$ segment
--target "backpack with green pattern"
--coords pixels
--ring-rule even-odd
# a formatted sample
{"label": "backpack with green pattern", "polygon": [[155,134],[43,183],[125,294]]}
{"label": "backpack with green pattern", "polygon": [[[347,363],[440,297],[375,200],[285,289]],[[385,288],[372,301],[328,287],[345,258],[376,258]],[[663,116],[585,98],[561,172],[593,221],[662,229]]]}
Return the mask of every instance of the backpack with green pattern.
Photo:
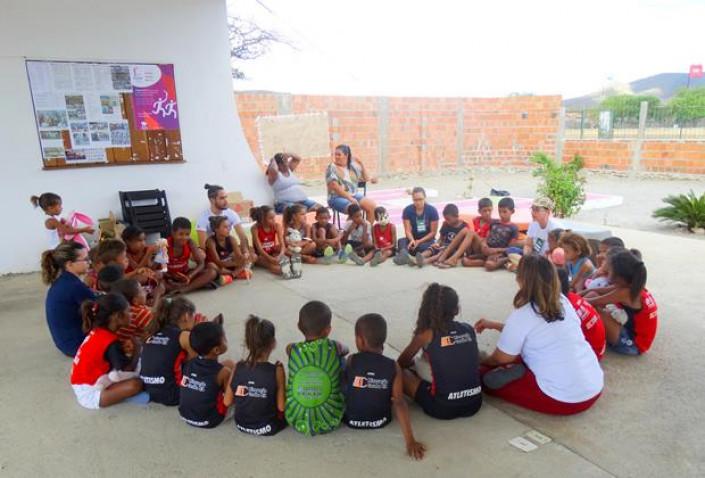
{"label": "backpack with green pattern", "polygon": [[335,343],[329,339],[323,338],[312,341],[292,344],[288,366],[289,375],[287,383],[285,417],[287,421],[296,431],[310,436],[330,432],[339,427],[344,411],[344,401],[340,384],[341,364]]}

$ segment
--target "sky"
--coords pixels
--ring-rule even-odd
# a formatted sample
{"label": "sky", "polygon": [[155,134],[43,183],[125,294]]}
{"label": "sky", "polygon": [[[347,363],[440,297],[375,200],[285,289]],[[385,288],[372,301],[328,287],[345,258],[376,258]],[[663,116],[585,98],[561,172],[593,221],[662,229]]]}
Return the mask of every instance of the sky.
{"label": "sky", "polygon": [[229,14],[253,21],[261,27],[276,30],[296,47],[276,45],[262,58],[237,64],[249,78],[234,82],[235,90],[264,90],[302,94],[410,96],[463,96],[490,97],[521,93],[562,95],[567,98],[595,92],[607,87],[664,72],[687,72],[691,64],[705,63],[703,24],[705,17],[705,0],[650,0],[532,1],[370,0],[228,0]]}

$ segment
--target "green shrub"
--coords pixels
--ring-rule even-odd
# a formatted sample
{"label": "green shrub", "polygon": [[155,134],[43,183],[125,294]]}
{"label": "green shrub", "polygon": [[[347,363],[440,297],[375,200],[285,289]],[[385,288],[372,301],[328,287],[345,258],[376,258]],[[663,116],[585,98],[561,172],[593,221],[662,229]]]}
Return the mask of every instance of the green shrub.
{"label": "green shrub", "polygon": [[549,197],[554,203],[554,214],[558,217],[568,217],[577,213],[585,201],[584,185],[586,180],[581,171],[583,167],[583,162],[581,156],[575,155],[572,160],[566,163],[558,163],[544,153],[538,152],[531,157],[531,162],[537,165],[532,174],[541,179],[537,189],[538,195]]}
{"label": "green shrub", "polygon": [[670,195],[662,200],[669,205],[653,211],[653,217],[663,221],[669,221],[684,224],[691,233],[694,228],[705,228],[705,192],[699,197],[691,190],[688,194]]}

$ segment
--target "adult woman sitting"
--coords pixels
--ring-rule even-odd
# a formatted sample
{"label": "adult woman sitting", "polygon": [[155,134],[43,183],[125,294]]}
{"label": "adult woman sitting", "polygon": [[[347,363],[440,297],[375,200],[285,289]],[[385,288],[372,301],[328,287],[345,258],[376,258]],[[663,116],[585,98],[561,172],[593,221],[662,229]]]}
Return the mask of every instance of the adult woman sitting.
{"label": "adult woman sitting", "polygon": [[365,211],[367,219],[370,223],[374,222],[374,210],[376,206],[375,202],[358,191],[358,185],[360,181],[376,183],[376,178],[369,176],[362,163],[358,159],[353,159],[350,147],[346,145],[338,145],[334,153],[334,160],[326,169],[325,178],[328,194],[328,203],[330,207],[341,213],[347,214],[348,207],[352,204],[357,204]]}
{"label": "adult woman sitting", "polygon": [[274,207],[276,213],[282,214],[286,208],[294,204],[301,204],[309,211],[317,210],[320,205],[313,200],[307,197],[299,179],[294,172],[301,161],[300,157],[294,154],[281,152],[274,155],[269,164],[266,171],[268,182],[272,188],[274,193]]}
{"label": "adult woman sitting", "polygon": [[66,355],[73,357],[86,336],[82,328],[81,305],[87,299],[95,300],[95,295],[92,290],[81,281],[80,276],[86,273],[88,269],[88,251],[81,244],[74,242],[65,242],[58,245],[55,249],[45,251],[41,257],[42,277],[45,284],[50,285],[45,302],[46,318],[52,338],[57,348]]}
{"label": "adult woman sitting", "polygon": [[438,230],[439,216],[437,209],[426,201],[426,191],[421,187],[414,187],[412,190],[412,204],[408,205],[403,211],[402,216],[405,237],[399,240],[399,248],[400,252],[393,260],[395,264],[400,265],[407,264],[410,260],[410,255],[416,258],[414,261],[417,265],[423,265],[423,257],[421,254],[428,249],[434,244]]}
{"label": "adult woman sitting", "polygon": [[519,264],[517,275],[519,290],[514,298],[514,309],[504,324],[482,319],[475,324],[477,334],[491,328],[501,332],[496,348],[492,354],[482,361],[483,388],[486,393],[523,407],[546,414],[567,415],[578,413],[590,408],[599,397],[603,388],[603,372],[595,355],[581,330],[580,321],[570,303],[562,294],[556,270],[546,257],[532,254],[523,257]]}

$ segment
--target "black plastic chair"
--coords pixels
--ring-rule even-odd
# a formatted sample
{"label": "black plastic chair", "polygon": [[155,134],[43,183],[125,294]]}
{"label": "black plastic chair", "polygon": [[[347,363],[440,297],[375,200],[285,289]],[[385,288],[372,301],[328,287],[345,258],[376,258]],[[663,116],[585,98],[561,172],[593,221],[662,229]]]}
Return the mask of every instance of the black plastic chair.
{"label": "black plastic chair", "polygon": [[[334,222],[337,222],[337,226],[340,231],[341,229],[341,216],[340,218],[341,213],[333,208],[334,218]],[[367,190],[367,185],[366,181],[359,181],[357,185],[357,186],[363,190],[363,196],[366,196]],[[366,219],[366,214],[363,210],[363,215]]]}
{"label": "black plastic chair", "polygon": [[164,190],[155,189],[153,190],[131,191],[120,191],[119,194],[122,210],[123,220],[134,226],[139,227],[147,233],[158,233],[163,237],[168,237],[171,233],[171,219],[166,195]]}

